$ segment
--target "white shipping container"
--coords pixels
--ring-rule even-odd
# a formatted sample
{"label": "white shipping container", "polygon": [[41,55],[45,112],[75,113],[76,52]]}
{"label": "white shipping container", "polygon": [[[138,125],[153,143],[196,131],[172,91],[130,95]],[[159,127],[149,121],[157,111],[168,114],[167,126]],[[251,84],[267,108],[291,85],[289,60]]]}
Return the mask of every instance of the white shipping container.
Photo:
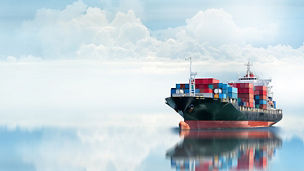
{"label": "white shipping container", "polygon": [[213,93],[196,93],[196,95],[201,96],[208,98],[213,98]]}

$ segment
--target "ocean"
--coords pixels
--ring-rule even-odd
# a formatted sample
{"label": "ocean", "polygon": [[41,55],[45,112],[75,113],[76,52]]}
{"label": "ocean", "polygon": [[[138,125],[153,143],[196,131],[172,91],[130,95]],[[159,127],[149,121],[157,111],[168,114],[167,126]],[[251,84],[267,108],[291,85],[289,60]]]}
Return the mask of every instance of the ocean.
{"label": "ocean", "polygon": [[0,170],[126,170],[242,170],[246,169],[265,170],[302,170],[302,163],[304,148],[304,130],[302,125],[295,125],[299,120],[290,118],[290,123],[283,122],[271,128],[247,129],[230,129],[180,132],[177,126],[181,118],[173,112],[158,114],[124,114],[112,116],[102,114],[95,120],[70,124],[66,123],[53,123],[48,126],[31,124],[7,125],[2,125],[0,129],[1,146]]}

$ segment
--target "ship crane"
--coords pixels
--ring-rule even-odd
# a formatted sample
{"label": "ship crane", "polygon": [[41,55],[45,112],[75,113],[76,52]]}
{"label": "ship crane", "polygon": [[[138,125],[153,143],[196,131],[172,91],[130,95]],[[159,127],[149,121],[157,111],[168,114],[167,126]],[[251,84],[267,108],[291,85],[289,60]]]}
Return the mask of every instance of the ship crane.
{"label": "ship crane", "polygon": [[189,77],[190,75],[189,80],[189,95],[191,96],[195,96],[195,77],[197,74],[197,72],[192,72],[192,59],[191,57],[187,57],[186,59],[185,57],[185,60],[189,60],[189,64],[190,72]]}

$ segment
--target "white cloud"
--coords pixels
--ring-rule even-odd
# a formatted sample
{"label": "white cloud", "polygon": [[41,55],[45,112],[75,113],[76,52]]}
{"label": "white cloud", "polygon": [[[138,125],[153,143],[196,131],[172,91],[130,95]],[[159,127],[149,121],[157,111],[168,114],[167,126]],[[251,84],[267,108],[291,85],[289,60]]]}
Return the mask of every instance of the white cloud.
{"label": "white cloud", "polygon": [[180,27],[167,30],[162,32],[161,37],[157,37],[151,36],[151,32],[132,11],[125,12],[118,12],[112,20],[108,20],[107,12],[97,8],[88,7],[80,1],[67,6],[63,11],[58,10],[44,9],[39,10],[33,20],[26,21],[21,29],[22,34],[29,39],[30,45],[34,46],[33,55],[40,51],[43,58],[64,58],[77,56],[81,58],[101,58],[105,59],[114,58],[144,58],[148,56],[160,57],[179,58],[190,55],[195,57],[202,58],[206,55],[210,58],[221,56],[222,50],[217,47],[234,44],[243,48],[247,43],[256,42],[264,42],[273,37],[276,33],[276,29],[271,27],[261,28],[242,28],[237,25],[230,14],[221,9],[208,9],[205,11],[200,11],[194,16],[186,21],[186,25]]}
{"label": "white cloud", "polygon": [[235,21],[234,21],[232,16],[228,13],[221,9],[208,9],[205,11],[199,11],[196,15],[186,21],[187,24],[185,28],[187,34],[193,38],[197,39],[201,42],[208,42],[213,44],[232,43],[240,44],[244,43],[248,43],[258,41],[265,41],[268,37],[268,39],[272,37],[276,32],[275,28],[267,28],[264,30],[257,28],[252,27],[242,28],[236,25]]}

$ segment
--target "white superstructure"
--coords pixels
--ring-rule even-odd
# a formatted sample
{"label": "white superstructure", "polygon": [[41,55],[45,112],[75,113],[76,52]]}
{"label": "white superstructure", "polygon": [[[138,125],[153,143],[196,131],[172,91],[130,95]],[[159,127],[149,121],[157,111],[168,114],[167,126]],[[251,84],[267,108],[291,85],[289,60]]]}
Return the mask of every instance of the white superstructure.
{"label": "white superstructure", "polygon": [[250,62],[249,60],[248,63],[244,65],[248,67],[247,68],[246,75],[242,77],[241,76],[238,80],[238,82],[243,83],[251,83],[255,86],[265,86],[267,87],[268,97],[273,97],[272,86],[270,84],[272,80],[270,79],[260,79],[254,75],[252,71],[251,70],[251,66],[253,66]]}

